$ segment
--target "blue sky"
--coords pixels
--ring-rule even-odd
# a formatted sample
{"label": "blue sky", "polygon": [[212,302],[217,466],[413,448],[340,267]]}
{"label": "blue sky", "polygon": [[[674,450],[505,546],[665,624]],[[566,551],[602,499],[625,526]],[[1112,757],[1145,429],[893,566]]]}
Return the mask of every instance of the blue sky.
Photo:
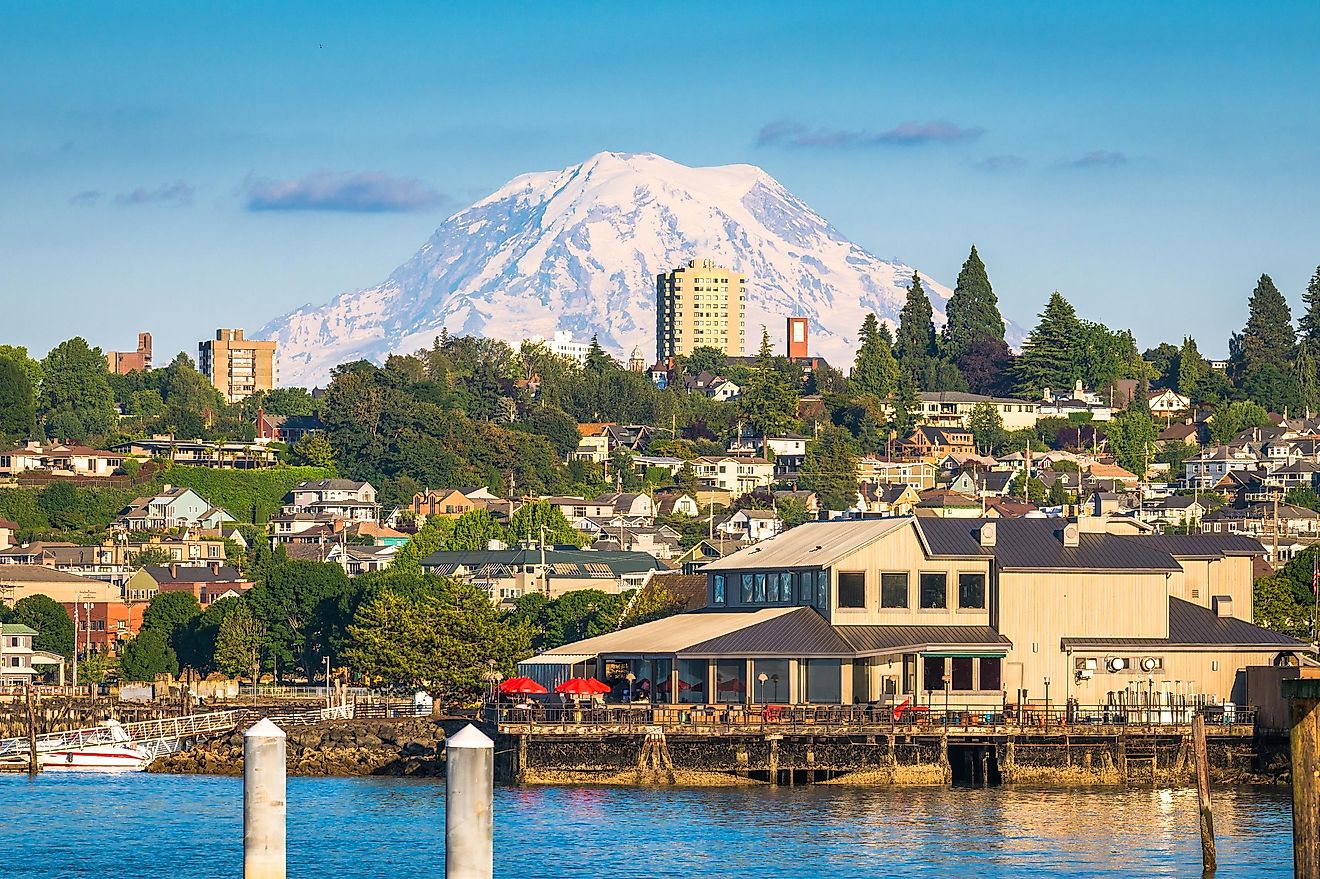
{"label": "blue sky", "polygon": [[0,340],[41,351],[76,333],[105,348],[130,348],[139,328],[154,332],[158,360],[195,346],[217,326],[257,327],[293,307],[378,282],[415,251],[444,216],[525,171],[564,167],[603,149],[656,152],[690,165],[748,162],[762,166],[849,236],[881,257],[896,257],[951,285],[971,242],[982,252],[1006,315],[1029,327],[1052,289],[1060,289],[1086,317],[1134,329],[1143,347],[1193,333],[1207,354],[1222,354],[1259,273],[1270,272],[1295,307],[1320,255],[1320,3],[528,4],[419,5],[384,3],[120,4],[9,2],[0,31]]}

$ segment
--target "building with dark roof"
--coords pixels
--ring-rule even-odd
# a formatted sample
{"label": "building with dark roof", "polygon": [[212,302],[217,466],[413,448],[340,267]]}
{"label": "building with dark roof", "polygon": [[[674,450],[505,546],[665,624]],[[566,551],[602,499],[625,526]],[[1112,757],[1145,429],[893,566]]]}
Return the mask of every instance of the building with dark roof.
{"label": "building with dark roof", "polygon": [[603,676],[624,668],[637,680],[658,681],[653,693],[680,702],[866,702],[997,706],[1041,699],[1052,684],[1051,697],[1090,706],[1127,703],[1142,691],[1241,703],[1246,669],[1294,659],[1308,645],[1252,623],[1252,571],[1264,548],[1253,538],[1232,534],[1150,535],[1104,519],[920,517],[811,522],[702,566],[708,592],[702,609],[550,650],[528,662],[527,668],[591,666]]}
{"label": "building with dark roof", "polygon": [[642,552],[585,550],[572,547],[529,546],[475,551],[438,551],[422,559],[421,566],[428,572],[457,578],[481,586],[495,601],[510,602],[529,592],[538,592],[552,598],[579,589],[596,589],[610,593],[643,587],[655,571],[664,569],[655,556]]}

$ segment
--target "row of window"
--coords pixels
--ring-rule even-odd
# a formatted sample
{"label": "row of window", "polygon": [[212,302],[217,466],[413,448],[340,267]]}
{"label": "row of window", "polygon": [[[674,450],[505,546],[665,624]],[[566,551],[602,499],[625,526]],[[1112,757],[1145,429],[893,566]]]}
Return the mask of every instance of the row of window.
{"label": "row of window", "polygon": [[[950,608],[949,575],[945,572],[923,572],[918,575],[917,605],[920,609],[943,610]],[[910,576],[908,572],[881,572],[880,577],[879,606],[883,609],[908,609],[912,606]],[[956,574],[956,597],[958,609],[981,610],[986,609],[986,575],[981,572]],[[867,605],[866,572],[839,572],[838,577],[838,607],[850,609],[865,609]]]}
{"label": "row of window", "polygon": [[[793,571],[776,571],[756,573],[746,573],[736,576],[736,586],[742,604],[775,604],[794,603],[822,608],[828,607],[829,574],[826,570],[797,572]],[[715,574],[713,581],[713,604],[726,605],[728,583],[724,574]]]}

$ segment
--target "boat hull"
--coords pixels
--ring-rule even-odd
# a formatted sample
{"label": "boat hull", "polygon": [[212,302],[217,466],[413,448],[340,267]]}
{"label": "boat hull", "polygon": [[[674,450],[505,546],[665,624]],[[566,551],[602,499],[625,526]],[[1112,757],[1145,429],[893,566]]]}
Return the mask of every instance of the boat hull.
{"label": "boat hull", "polygon": [[143,771],[149,761],[144,753],[134,747],[116,746],[91,746],[86,748],[62,750],[41,753],[38,758],[44,770],[68,771],[123,772]]}

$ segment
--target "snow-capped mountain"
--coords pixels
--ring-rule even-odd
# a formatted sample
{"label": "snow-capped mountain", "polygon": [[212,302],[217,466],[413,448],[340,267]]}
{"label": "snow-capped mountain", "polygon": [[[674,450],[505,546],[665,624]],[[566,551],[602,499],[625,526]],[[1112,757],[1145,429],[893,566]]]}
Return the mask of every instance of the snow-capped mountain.
{"label": "snow-capped mountain", "polygon": [[[649,364],[655,357],[655,276],[695,258],[709,258],[747,275],[746,339],[751,352],[759,346],[762,324],[768,328],[776,350],[783,350],[786,316],[809,316],[811,352],[845,368],[851,362],[856,332],[867,310],[894,324],[913,276],[912,267],[880,259],[852,242],[760,168],[745,164],[693,169],[655,155],[604,152],[565,170],[525,174],[444,221],[420,251],[379,286],[341,294],[324,307],[305,306],[266,325],[258,337],[277,339],[282,384],[311,386],[325,381],[333,365],[360,358],[382,361],[386,355],[429,347],[444,327],[451,334],[480,334],[516,343],[531,336],[547,338],[564,329],[583,342],[595,334],[606,349],[625,359],[637,347]],[[939,324],[950,291],[922,276]]]}

